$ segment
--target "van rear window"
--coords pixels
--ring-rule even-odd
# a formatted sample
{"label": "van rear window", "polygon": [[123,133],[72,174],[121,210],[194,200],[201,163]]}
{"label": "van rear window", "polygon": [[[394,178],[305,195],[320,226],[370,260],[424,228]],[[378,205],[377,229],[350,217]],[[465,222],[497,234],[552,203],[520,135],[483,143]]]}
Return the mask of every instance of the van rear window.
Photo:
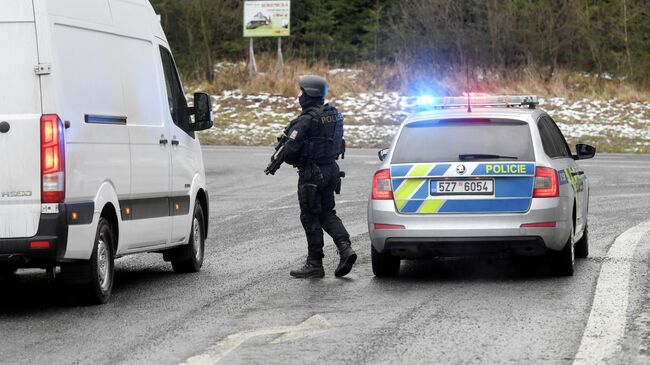
{"label": "van rear window", "polygon": [[509,160],[534,161],[534,152],[528,123],[522,121],[506,119],[475,119],[449,119],[422,121],[410,123],[404,126],[397,142],[392,159],[392,163],[459,162],[473,160]]}

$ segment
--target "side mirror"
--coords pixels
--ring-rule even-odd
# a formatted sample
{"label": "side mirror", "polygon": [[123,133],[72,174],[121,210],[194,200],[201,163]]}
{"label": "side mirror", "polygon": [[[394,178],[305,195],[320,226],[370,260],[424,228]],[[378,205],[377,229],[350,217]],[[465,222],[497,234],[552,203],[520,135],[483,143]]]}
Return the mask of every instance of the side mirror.
{"label": "side mirror", "polygon": [[387,149],[383,149],[379,151],[378,152],[378,157],[380,161],[384,161],[388,154],[389,150]]}
{"label": "side mirror", "polygon": [[205,93],[194,93],[194,106],[190,108],[190,114],[194,114],[194,122],[190,126],[191,131],[197,131],[204,130],[212,128],[213,124],[211,105],[210,96]]}
{"label": "side mirror", "polygon": [[576,150],[577,154],[573,156],[574,161],[575,160],[590,159],[594,157],[596,152],[596,148],[590,145],[584,144],[577,144],[576,146]]}

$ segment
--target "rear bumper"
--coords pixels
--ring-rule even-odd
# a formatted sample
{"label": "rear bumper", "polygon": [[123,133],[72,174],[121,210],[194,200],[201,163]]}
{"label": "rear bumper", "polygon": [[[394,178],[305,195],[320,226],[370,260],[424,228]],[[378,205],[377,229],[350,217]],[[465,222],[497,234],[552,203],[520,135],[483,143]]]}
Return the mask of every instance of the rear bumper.
{"label": "rear bumper", "polygon": [[384,252],[388,252],[396,257],[411,258],[444,257],[448,256],[455,257],[472,255],[491,254],[501,254],[510,253],[525,256],[536,256],[543,255],[546,251],[546,247],[542,238],[534,236],[524,237],[519,236],[517,237],[497,237],[477,238],[473,237],[431,238],[390,238],[385,241]]}
{"label": "rear bumper", "polygon": [[[0,264],[13,266],[18,268],[33,267],[44,267],[51,266],[62,259],[65,253],[67,244],[68,225],[67,220],[67,208],[65,204],[59,204],[59,213],[49,214],[41,214],[38,231],[34,237],[22,238],[0,239]],[[34,241],[46,241],[50,242],[49,248],[41,249],[34,249],[30,248],[30,243]]]}
{"label": "rear bumper", "polygon": [[[461,251],[469,254],[473,251],[478,253],[494,251],[512,251],[516,253],[533,255],[542,251],[535,248],[541,242],[544,248],[558,251],[563,248],[570,234],[572,225],[572,208],[568,199],[562,198],[533,199],[529,212],[514,214],[457,214],[409,215],[396,213],[394,203],[390,201],[382,201],[370,200],[368,210],[369,233],[372,245],[378,251],[382,253],[395,248],[395,244],[408,247],[411,252],[421,252],[425,254],[433,252],[450,253]],[[555,221],[556,227],[538,228],[523,228],[522,224],[538,223]],[[403,226],[405,229],[375,229],[375,224],[382,224]],[[458,250],[452,249],[454,245],[459,246]],[[432,246],[428,250],[425,246]]]}

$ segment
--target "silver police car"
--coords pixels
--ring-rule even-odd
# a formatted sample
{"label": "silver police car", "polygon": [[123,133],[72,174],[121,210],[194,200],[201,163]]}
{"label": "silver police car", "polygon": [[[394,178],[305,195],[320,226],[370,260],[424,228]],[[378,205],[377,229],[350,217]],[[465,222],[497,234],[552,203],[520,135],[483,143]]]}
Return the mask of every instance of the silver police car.
{"label": "silver police car", "polygon": [[547,113],[536,108],[538,101],[536,96],[474,96],[464,97],[426,98],[424,102],[432,108],[409,116],[402,124],[390,148],[379,152],[382,164],[374,175],[368,207],[368,218],[373,271],[376,276],[398,276],[401,259],[510,253],[526,256],[547,255],[552,269],[558,275],[574,275],[574,257],[586,257],[588,253],[588,212],[589,190],[587,177],[575,160],[592,158],[595,154],[595,147],[578,143],[576,154],[572,153],[557,125]]}

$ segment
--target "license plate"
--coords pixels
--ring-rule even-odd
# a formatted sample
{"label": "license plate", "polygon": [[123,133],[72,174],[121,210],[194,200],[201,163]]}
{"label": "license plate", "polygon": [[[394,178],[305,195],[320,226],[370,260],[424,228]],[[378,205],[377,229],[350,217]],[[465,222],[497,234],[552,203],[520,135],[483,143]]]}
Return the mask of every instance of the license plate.
{"label": "license plate", "polygon": [[431,180],[430,185],[430,191],[431,195],[446,195],[461,194],[484,195],[489,195],[493,194],[494,188],[494,180],[486,179],[478,180],[480,179],[466,179],[464,180]]}

